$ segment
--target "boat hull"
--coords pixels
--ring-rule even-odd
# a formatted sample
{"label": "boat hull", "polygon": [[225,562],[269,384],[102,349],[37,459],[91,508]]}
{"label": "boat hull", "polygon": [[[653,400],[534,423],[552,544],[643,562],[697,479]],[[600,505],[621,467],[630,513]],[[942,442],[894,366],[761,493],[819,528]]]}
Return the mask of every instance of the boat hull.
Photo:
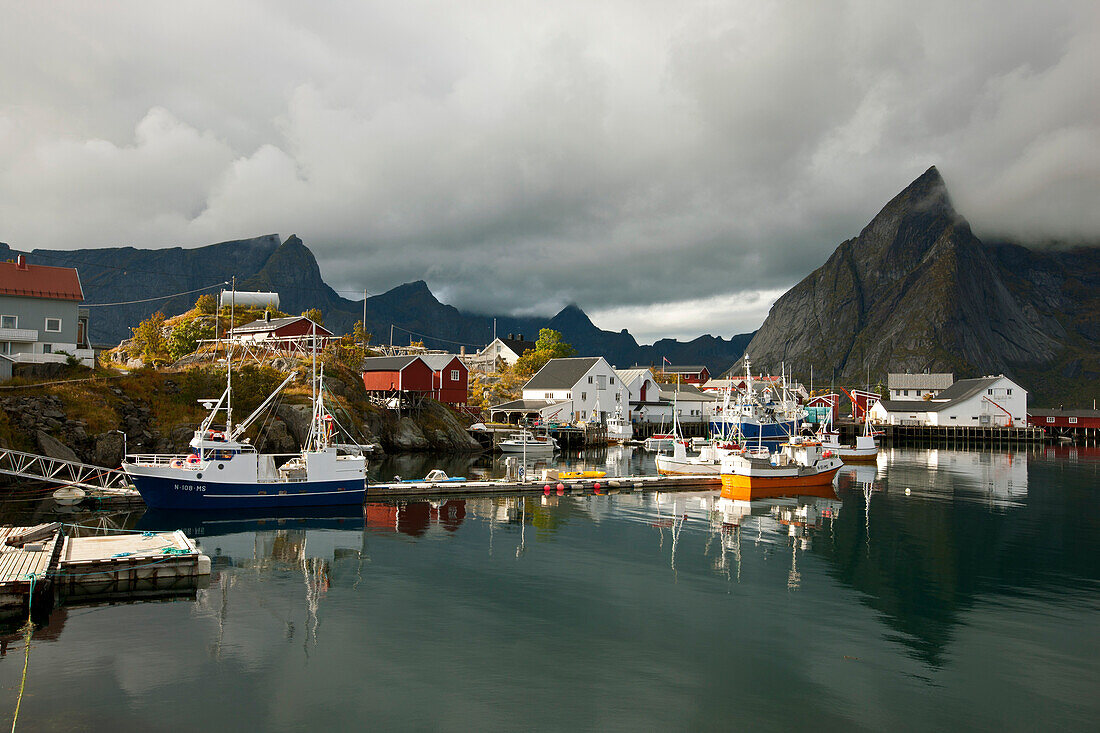
{"label": "boat hull", "polygon": [[818,490],[831,487],[840,466],[807,475],[764,476],[729,473],[721,474],[722,488],[722,497],[747,500],[750,496],[763,493],[768,495],[797,494],[804,490]]}
{"label": "boat hull", "polygon": [[795,420],[761,423],[747,419],[740,421],[734,420],[719,419],[711,421],[710,426],[711,434],[715,436],[727,436],[740,434],[743,438],[742,442],[748,446],[758,442],[763,443],[780,443],[784,442],[797,433],[797,424]]}
{"label": "boat hull", "polygon": [[366,492],[366,483],[361,479],[352,479],[314,482],[258,484],[254,483],[219,483],[183,477],[149,476],[131,473],[133,483],[148,506],[155,509],[221,509],[344,506],[363,504]]}
{"label": "boat hull", "polygon": [[657,472],[662,475],[704,475],[719,476],[721,468],[720,463],[698,462],[683,461],[670,456],[658,455],[656,459]]}
{"label": "boat hull", "polygon": [[835,451],[836,455],[846,463],[876,463],[878,455],[878,449],[876,448],[870,451],[848,448],[842,448]]}

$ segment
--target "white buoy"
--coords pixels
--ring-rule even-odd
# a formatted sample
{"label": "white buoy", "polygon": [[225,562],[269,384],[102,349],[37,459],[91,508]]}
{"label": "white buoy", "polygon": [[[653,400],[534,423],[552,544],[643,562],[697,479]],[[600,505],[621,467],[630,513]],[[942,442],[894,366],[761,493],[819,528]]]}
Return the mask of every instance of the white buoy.
{"label": "white buoy", "polygon": [[909,496],[911,494],[911,490],[910,488],[906,488],[904,493],[905,493],[906,496]]}

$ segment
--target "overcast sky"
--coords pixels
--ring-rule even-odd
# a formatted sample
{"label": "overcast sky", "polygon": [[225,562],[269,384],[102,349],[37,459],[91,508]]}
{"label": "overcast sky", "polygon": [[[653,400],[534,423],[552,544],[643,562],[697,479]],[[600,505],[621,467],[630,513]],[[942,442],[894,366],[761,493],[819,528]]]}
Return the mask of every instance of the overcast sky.
{"label": "overcast sky", "polygon": [[730,335],[756,328],[777,296],[822,263],[841,241],[856,235],[885,202],[931,165],[938,165],[960,210],[980,236],[1100,237],[1100,2],[937,1],[909,2],[630,1],[374,2],[31,2],[0,0],[0,240],[22,249],[113,246],[188,247],[268,233],[298,234],[317,255],[326,281],[341,290],[381,292],[407,281],[424,278],[441,300],[471,311],[551,314],[568,302],[577,302],[604,329],[628,328],[644,342],[664,336]]}

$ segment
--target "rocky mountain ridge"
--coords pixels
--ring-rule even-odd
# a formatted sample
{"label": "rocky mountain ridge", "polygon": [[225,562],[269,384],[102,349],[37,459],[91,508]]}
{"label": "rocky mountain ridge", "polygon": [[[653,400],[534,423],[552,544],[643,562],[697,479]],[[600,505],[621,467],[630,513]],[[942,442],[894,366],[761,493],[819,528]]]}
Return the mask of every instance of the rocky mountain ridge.
{"label": "rocky mountain ridge", "polygon": [[[1100,328],[1095,326],[1100,307],[1100,248],[1038,251],[1007,243],[986,244],[973,234],[969,224],[953,207],[944,181],[934,166],[900,193],[854,238],[841,243],[828,260],[779,299],[747,348],[753,362],[763,369],[784,362],[807,375],[811,364],[818,379],[861,385],[870,374],[879,380],[888,372],[950,371],[960,378],[1003,372],[1027,382],[1040,403],[1051,401],[1077,378],[1094,380],[1100,373]],[[1053,370],[1068,380],[1056,384],[1041,376]]]}
{"label": "rocky mountain ridge", "polygon": [[[169,316],[188,310],[201,292],[217,293],[220,285],[236,276],[238,290],[278,291],[282,311],[299,314],[309,308],[321,308],[326,326],[338,333],[347,333],[363,316],[363,301],[344,298],[324,282],[314,255],[295,234],[282,242],[273,234],[251,239],[230,241],[193,249],[140,250],[132,247],[62,251],[36,249],[25,253],[31,263],[78,268],[90,314],[91,341],[113,345],[130,336],[130,329],[158,309]],[[471,314],[440,302],[422,280],[398,286],[366,300],[366,326],[376,343],[405,343],[422,340],[427,346],[454,351],[479,349],[491,341],[494,334],[519,333],[534,341],[540,328],[554,328],[582,354],[602,355],[619,367],[641,364],[661,364],[663,357],[680,364],[704,363],[716,374],[740,357],[752,334],[743,334],[727,339],[706,335],[686,343],[666,338],[651,346],[640,345],[626,330],[615,332],[598,329],[577,305],[569,305],[552,317],[520,317]],[[20,252],[0,242],[0,259],[10,259]],[[189,294],[148,300],[183,292]]]}

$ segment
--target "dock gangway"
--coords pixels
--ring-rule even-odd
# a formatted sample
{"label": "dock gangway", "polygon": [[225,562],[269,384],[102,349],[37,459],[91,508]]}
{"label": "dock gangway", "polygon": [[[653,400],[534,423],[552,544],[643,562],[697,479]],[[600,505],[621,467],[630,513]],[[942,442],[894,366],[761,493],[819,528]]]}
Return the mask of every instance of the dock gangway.
{"label": "dock gangway", "polygon": [[138,496],[130,479],[122,470],[108,468],[7,449],[0,449],[0,473],[30,480],[54,483],[77,487],[103,495]]}

